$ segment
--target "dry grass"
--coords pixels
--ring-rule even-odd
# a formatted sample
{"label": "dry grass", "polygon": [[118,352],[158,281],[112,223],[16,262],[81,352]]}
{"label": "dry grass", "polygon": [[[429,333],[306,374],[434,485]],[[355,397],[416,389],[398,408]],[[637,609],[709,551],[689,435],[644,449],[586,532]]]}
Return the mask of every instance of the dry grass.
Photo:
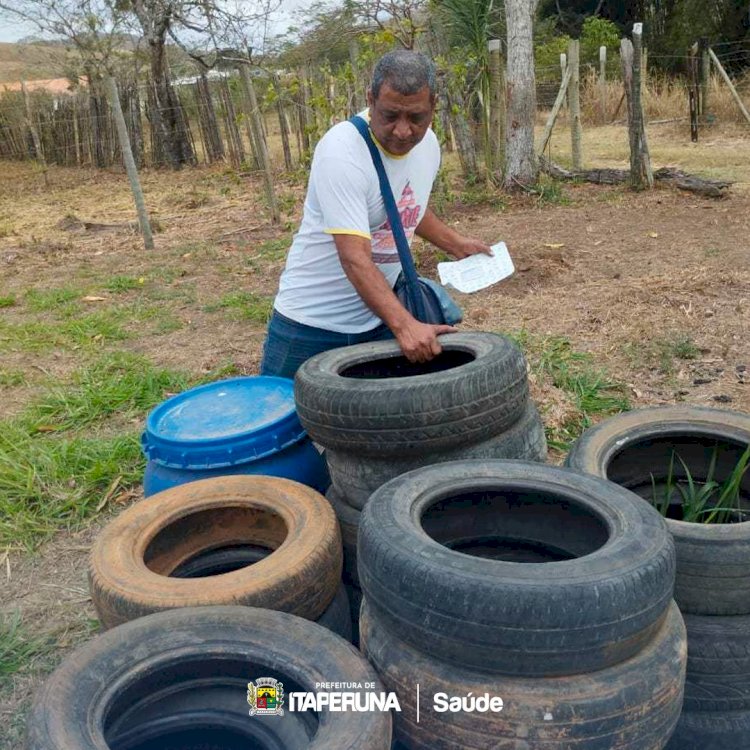
{"label": "dry grass", "polygon": [[[651,125],[647,127],[651,156],[654,167],[673,166],[701,176],[735,181],[735,191],[744,192],[750,189],[750,126],[737,124],[701,128],[698,143],[691,143],[689,123],[685,121]],[[629,147],[627,129],[624,124],[591,127],[583,125],[583,159],[585,168],[629,168]],[[569,165],[571,158],[571,142],[567,123],[563,117],[556,125],[548,152],[554,161]],[[536,131],[539,138],[542,129],[540,125]]]}
{"label": "dry grass", "polygon": [[[684,117],[689,116],[688,87],[687,79],[680,76],[669,76],[660,72],[655,72],[648,75],[643,87],[643,101],[646,117],[651,120]],[[600,125],[604,122],[610,122],[617,117],[621,119],[626,117],[626,103],[622,102],[623,90],[622,80],[610,79],[606,81],[605,108],[605,117],[602,118],[601,103],[602,99],[598,76],[593,70],[582,76],[581,89],[582,116],[585,124]],[[726,84],[717,74],[710,77],[709,88],[709,112],[718,122],[727,123],[747,124]],[[750,90],[750,74],[735,83],[741,94],[747,95]]]}

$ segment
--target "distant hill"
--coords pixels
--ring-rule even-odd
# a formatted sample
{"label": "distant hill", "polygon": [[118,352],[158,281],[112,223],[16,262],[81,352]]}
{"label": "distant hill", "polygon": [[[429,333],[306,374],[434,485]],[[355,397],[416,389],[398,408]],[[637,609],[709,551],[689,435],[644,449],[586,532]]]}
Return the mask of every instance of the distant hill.
{"label": "distant hill", "polygon": [[65,73],[65,64],[67,55],[65,47],[58,42],[35,42],[31,43],[0,43],[0,82],[9,82],[21,80],[48,79],[63,77]]}

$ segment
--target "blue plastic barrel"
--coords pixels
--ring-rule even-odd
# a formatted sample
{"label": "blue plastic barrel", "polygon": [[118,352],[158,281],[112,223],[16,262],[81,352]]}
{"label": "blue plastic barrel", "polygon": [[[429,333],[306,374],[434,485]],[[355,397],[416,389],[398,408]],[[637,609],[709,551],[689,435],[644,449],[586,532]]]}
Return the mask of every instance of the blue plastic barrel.
{"label": "blue plastic barrel", "polygon": [[324,493],[330,482],[325,461],[302,428],[295,409],[292,380],[277,377],[256,376],[234,378],[203,385],[174,396],[158,406],[148,415],[142,439],[143,450],[148,460],[144,478],[145,497],[190,481],[231,474],[260,474],[290,478]]}

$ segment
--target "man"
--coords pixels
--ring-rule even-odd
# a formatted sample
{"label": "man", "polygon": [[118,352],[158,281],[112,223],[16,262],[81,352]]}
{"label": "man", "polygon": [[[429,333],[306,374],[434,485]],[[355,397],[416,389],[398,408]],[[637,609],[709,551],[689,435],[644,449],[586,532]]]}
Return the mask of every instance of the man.
{"label": "man", "polygon": [[[392,290],[401,269],[395,242],[388,223],[376,173],[366,143],[351,123],[341,122],[329,130],[315,148],[302,222],[288,255],[265,342],[261,374],[293,378],[298,367],[312,355],[334,348],[395,337],[405,356],[412,362],[427,362],[442,351],[437,335],[456,331],[451,326],[424,324],[414,318],[402,305]],[[430,127],[436,102],[434,65],[423,55],[404,49],[386,54],[377,62],[368,96],[369,113],[363,113],[381,154],[408,240],[418,235],[458,259],[491,250],[484,242],[462,236],[438,219],[427,205],[440,162],[439,142]]]}

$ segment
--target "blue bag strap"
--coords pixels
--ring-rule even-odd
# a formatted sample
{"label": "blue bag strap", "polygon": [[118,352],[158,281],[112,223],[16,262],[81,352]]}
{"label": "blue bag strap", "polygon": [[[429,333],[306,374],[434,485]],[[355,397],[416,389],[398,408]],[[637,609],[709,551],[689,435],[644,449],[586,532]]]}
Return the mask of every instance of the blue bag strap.
{"label": "blue bag strap", "polygon": [[386,174],[380,153],[372,138],[368,124],[362,117],[355,115],[349,120],[359,132],[367,145],[375,168],[377,173],[382,197],[401,263],[405,280],[406,292],[418,319],[425,319],[425,313],[423,300],[419,288],[419,278],[411,254],[408,242],[388,178]]}

